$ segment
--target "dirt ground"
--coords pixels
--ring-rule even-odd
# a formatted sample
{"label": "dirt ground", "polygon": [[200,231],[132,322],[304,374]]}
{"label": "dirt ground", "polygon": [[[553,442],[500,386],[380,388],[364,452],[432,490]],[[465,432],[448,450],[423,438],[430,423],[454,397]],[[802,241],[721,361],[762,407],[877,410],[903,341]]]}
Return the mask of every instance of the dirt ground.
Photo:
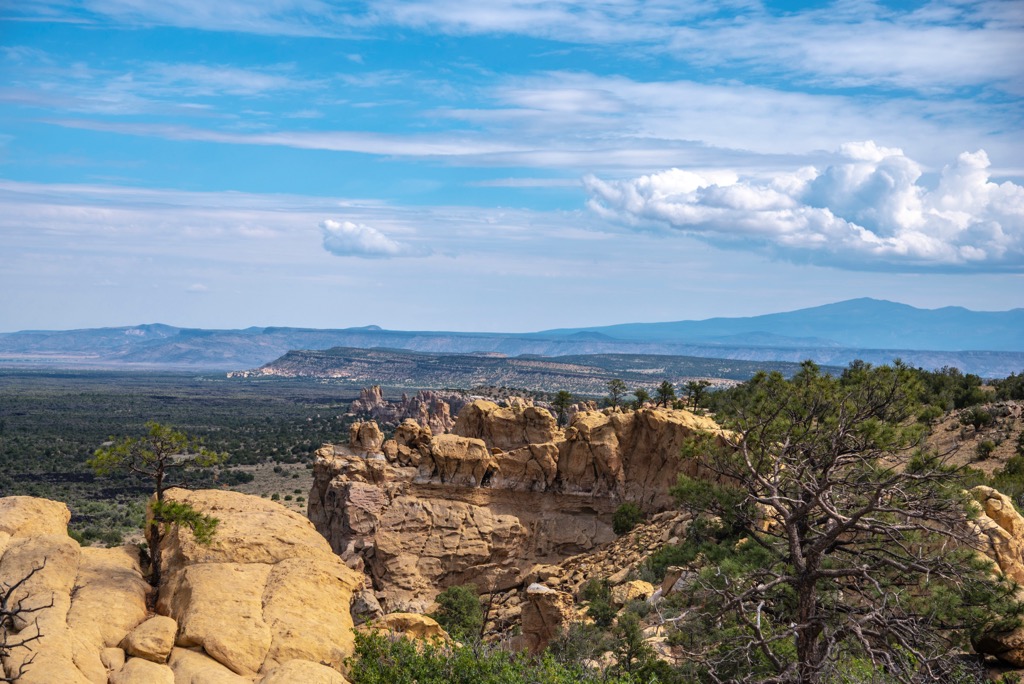
{"label": "dirt ground", "polygon": [[[934,425],[927,443],[940,454],[949,454],[950,462],[957,465],[966,465],[984,472],[988,475],[1001,468],[1014,454],[1018,437],[1024,427],[1024,402],[1006,401],[986,405],[982,407],[994,416],[994,423],[977,431],[971,426],[963,426],[959,420],[960,412],[950,412]],[[978,459],[978,444],[984,441],[993,441],[996,445],[994,450],[987,458]]]}
{"label": "dirt ground", "polygon": [[232,487],[233,490],[266,498],[272,498],[276,493],[278,503],[305,516],[306,512],[306,501],[313,482],[313,470],[303,463],[296,464],[263,464],[251,466],[242,466],[236,469],[254,474],[253,482]]}

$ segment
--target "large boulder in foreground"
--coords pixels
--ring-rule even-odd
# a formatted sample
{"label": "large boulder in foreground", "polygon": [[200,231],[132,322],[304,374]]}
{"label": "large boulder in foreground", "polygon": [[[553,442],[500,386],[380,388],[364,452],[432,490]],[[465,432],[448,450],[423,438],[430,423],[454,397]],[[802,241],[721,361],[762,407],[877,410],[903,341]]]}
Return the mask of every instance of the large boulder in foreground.
{"label": "large boulder in foreground", "polygon": [[239,675],[250,677],[268,673],[293,660],[307,660],[341,671],[345,659],[353,653],[352,621],[349,610],[353,590],[362,586],[362,577],[345,566],[309,521],[271,501],[229,491],[172,489],[164,495],[171,500],[180,501],[220,520],[210,545],[199,545],[188,530],[174,529],[163,539],[162,580],[156,610],[175,619],[179,625],[176,646],[200,649]]}
{"label": "large boulder in foreground", "polygon": [[9,587],[28,577],[11,596],[9,606],[22,602],[26,608],[39,608],[15,622],[11,641],[19,641],[41,635],[24,648],[16,648],[3,664],[5,676],[14,676],[25,663],[24,673],[17,681],[21,684],[106,684],[109,674],[100,654],[107,648],[116,648],[128,632],[145,619],[148,584],[142,579],[137,550],[129,547],[108,548],[83,548],[66,534],[70,513],[65,504],[32,497],[16,496],[0,499],[0,584]]}
{"label": "large boulder in foreground", "polygon": [[348,612],[352,589],[363,582],[361,577],[347,568],[307,520],[273,502],[233,492],[169,490],[169,499],[183,501],[221,520],[210,546],[198,545],[188,530],[173,530],[163,539],[163,580],[156,609],[162,618],[147,612],[147,597],[151,590],[141,571],[137,547],[83,548],[66,534],[70,513],[64,504],[31,497],[0,498],[0,582],[9,587],[35,571],[14,593],[11,600],[39,610],[14,624],[13,640],[42,636],[15,651],[3,664],[4,676],[12,676],[31,657],[18,684],[82,684],[184,682],[191,684],[243,684],[249,682],[345,682],[341,674],[344,659],[353,654],[352,620]]}

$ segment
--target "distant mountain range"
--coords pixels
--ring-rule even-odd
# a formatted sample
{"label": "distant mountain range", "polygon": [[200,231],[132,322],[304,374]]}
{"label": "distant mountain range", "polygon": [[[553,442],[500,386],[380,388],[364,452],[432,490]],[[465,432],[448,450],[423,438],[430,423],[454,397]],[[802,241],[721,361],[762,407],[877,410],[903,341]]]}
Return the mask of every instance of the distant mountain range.
{"label": "distant mountain range", "polygon": [[509,356],[532,355],[545,357],[594,354],[669,355],[764,362],[770,361],[797,362],[809,358],[825,365],[844,365],[855,359],[884,364],[898,357],[913,365],[932,369],[949,365],[992,378],[1024,370],[1024,308],[1003,312],[977,312],[957,307],[927,310],[880,300],[858,299],[808,309],[746,318],[722,318],[664,323],[637,323],[525,333],[474,333],[431,331],[392,331],[373,326],[333,330],[274,327],[221,330],[179,328],[160,324],[65,331],[28,331],[0,334],[0,364],[7,366],[178,368],[205,370],[241,370],[259,367],[293,350],[322,350],[335,347],[392,349],[450,354],[493,353]]}
{"label": "distant mountain range", "polygon": [[861,298],[796,311],[743,318],[714,318],[705,320],[658,323],[635,323],[596,327],[550,330],[539,334],[563,336],[594,333],[622,340],[641,341],[686,341],[692,343],[778,347],[836,347],[874,349],[898,349],[940,351],[1024,351],[1024,307],[1002,312],[978,312],[959,307],[951,307],[929,310],[889,301]]}

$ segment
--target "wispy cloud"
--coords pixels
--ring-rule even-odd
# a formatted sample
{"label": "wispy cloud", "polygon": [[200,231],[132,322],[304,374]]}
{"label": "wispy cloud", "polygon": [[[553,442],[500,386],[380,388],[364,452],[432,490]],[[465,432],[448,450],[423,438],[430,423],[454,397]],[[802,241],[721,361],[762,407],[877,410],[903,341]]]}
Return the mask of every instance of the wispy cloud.
{"label": "wispy cloud", "polygon": [[371,226],[349,221],[337,221],[328,219],[319,224],[323,235],[323,248],[335,256],[370,258],[387,258],[413,255],[409,245],[395,241]]}
{"label": "wispy cloud", "polygon": [[321,0],[277,0],[267,3],[244,0],[167,0],[157,3],[144,0],[85,0],[72,6],[58,0],[43,0],[5,12],[6,18],[88,21],[113,20],[132,27],[160,25],[205,30],[293,36],[367,36],[380,27],[394,26],[449,35],[514,35],[589,46],[628,47],[641,53],[666,55],[697,64],[731,69],[740,66],[761,70],[767,75],[806,79],[841,88],[866,85],[927,90],[992,84],[1020,93],[1024,82],[1019,66],[1019,46],[1024,40],[1024,18],[1018,0],[940,0],[905,6],[868,0],[830,2],[824,7],[775,12],[756,0],[713,2],[706,0],[494,0],[477,4],[454,0],[376,0],[347,4]]}
{"label": "wispy cloud", "polygon": [[667,45],[669,52],[704,65],[753,68],[753,73],[790,75],[837,87],[906,88],[927,91],[991,84],[1019,94],[1024,91],[1024,74],[1020,67],[1020,46],[1024,40],[1024,15],[1019,2],[932,2],[922,7],[902,9],[869,2],[835,3],[823,8],[777,15],[758,12],[740,21],[724,21],[703,25],[677,27]]}
{"label": "wispy cloud", "polygon": [[636,224],[647,222],[661,223],[715,244],[740,249],[762,250],[786,259],[833,265],[849,269],[910,271],[926,269],[1024,272],[1024,187],[1008,182],[996,185],[989,178],[986,152],[964,153],[943,169],[938,187],[931,191],[920,184],[921,167],[898,149],[883,148],[870,141],[843,145],[835,163],[824,169],[805,168],[764,181],[745,179],[731,172],[699,173],[674,169],[625,181],[605,181],[592,176],[585,179],[592,210],[604,218]]}
{"label": "wispy cloud", "polygon": [[2,56],[12,75],[0,92],[0,101],[73,112],[128,115],[137,114],[200,114],[211,106],[202,100],[216,100],[228,97],[253,98],[323,89],[325,82],[295,76],[292,65],[274,65],[244,68],[219,64],[147,62],[117,69],[97,67],[84,62],[66,63],[40,50],[14,46],[4,50]]}

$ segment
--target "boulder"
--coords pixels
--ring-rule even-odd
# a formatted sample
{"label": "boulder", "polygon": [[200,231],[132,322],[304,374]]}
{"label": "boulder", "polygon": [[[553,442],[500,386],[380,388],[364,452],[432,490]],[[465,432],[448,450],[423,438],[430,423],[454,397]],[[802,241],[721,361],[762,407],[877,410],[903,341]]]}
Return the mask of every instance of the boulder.
{"label": "boulder", "polygon": [[157,615],[143,622],[133,629],[125,638],[122,643],[122,647],[129,656],[139,657],[158,663],[165,663],[173,647],[177,633],[177,624],[175,620],[167,617]]}
{"label": "boulder", "polygon": [[366,453],[380,453],[384,440],[383,434],[379,427],[375,421],[357,422],[352,424],[350,428],[349,443],[353,449]]}
{"label": "boulder", "polygon": [[527,601],[523,604],[521,613],[523,645],[532,653],[539,653],[575,618],[575,612],[572,596],[566,592],[560,592],[538,583],[533,583],[526,590]]}
{"label": "boulder", "polygon": [[378,619],[384,615],[383,610],[378,600],[372,590],[364,588],[354,594],[350,610],[354,620],[357,625],[366,622]]}
{"label": "boulder", "polygon": [[176,647],[172,651],[167,664],[173,671],[176,684],[250,684],[251,679],[239,676],[217,661],[200,651]]}
{"label": "boulder", "polygon": [[258,680],[258,684],[349,684],[348,680],[335,670],[320,664],[302,660],[292,660],[279,665]]}
{"label": "boulder", "polygon": [[[363,578],[346,567],[307,520],[273,502],[233,492],[168,490],[167,499],[184,501],[221,521],[209,546],[198,544],[189,530],[172,528],[161,540],[162,585],[157,599],[157,616],[146,615],[148,584],[143,578],[136,548],[82,548],[65,533],[69,513],[65,505],[29,497],[0,498],[0,581],[9,586],[21,582],[10,598],[34,611],[21,615],[12,627],[15,640],[42,636],[17,650],[3,663],[5,676],[27,664],[18,684],[99,684],[132,682],[206,684],[240,684],[275,671],[281,664],[302,661],[340,673],[345,659],[353,653],[352,621],[348,609],[353,588],[361,586]],[[134,657],[127,658],[120,644]],[[162,664],[170,655],[170,667]]]}
{"label": "boulder", "polygon": [[175,677],[171,668],[166,665],[158,664],[143,658],[130,658],[120,670],[109,675],[109,684],[175,684]]}
{"label": "boulder", "polygon": [[126,655],[123,649],[116,647],[111,647],[103,649],[100,654],[100,658],[101,662],[108,672],[113,672],[121,669],[124,665],[126,661]]}
{"label": "boulder", "polygon": [[415,613],[398,612],[385,615],[379,619],[361,626],[359,630],[385,632],[402,635],[407,638],[421,640],[431,640],[438,639],[446,641],[450,639],[448,633],[431,617]]}
{"label": "boulder", "polygon": [[645,600],[651,596],[654,592],[654,588],[650,583],[640,580],[632,580],[611,588],[611,603],[616,607],[620,608],[632,601],[637,600]]}
{"label": "boulder", "polygon": [[267,672],[286,660],[300,659],[323,663],[340,671],[346,658],[353,652],[352,621],[349,611],[352,590],[362,584],[362,578],[345,566],[307,520],[271,501],[228,491],[188,491],[177,489],[167,491],[166,498],[185,502],[220,521],[210,545],[199,545],[188,530],[174,529],[163,539],[162,578],[157,610],[179,621],[178,647],[197,647],[238,674],[250,677]]}

